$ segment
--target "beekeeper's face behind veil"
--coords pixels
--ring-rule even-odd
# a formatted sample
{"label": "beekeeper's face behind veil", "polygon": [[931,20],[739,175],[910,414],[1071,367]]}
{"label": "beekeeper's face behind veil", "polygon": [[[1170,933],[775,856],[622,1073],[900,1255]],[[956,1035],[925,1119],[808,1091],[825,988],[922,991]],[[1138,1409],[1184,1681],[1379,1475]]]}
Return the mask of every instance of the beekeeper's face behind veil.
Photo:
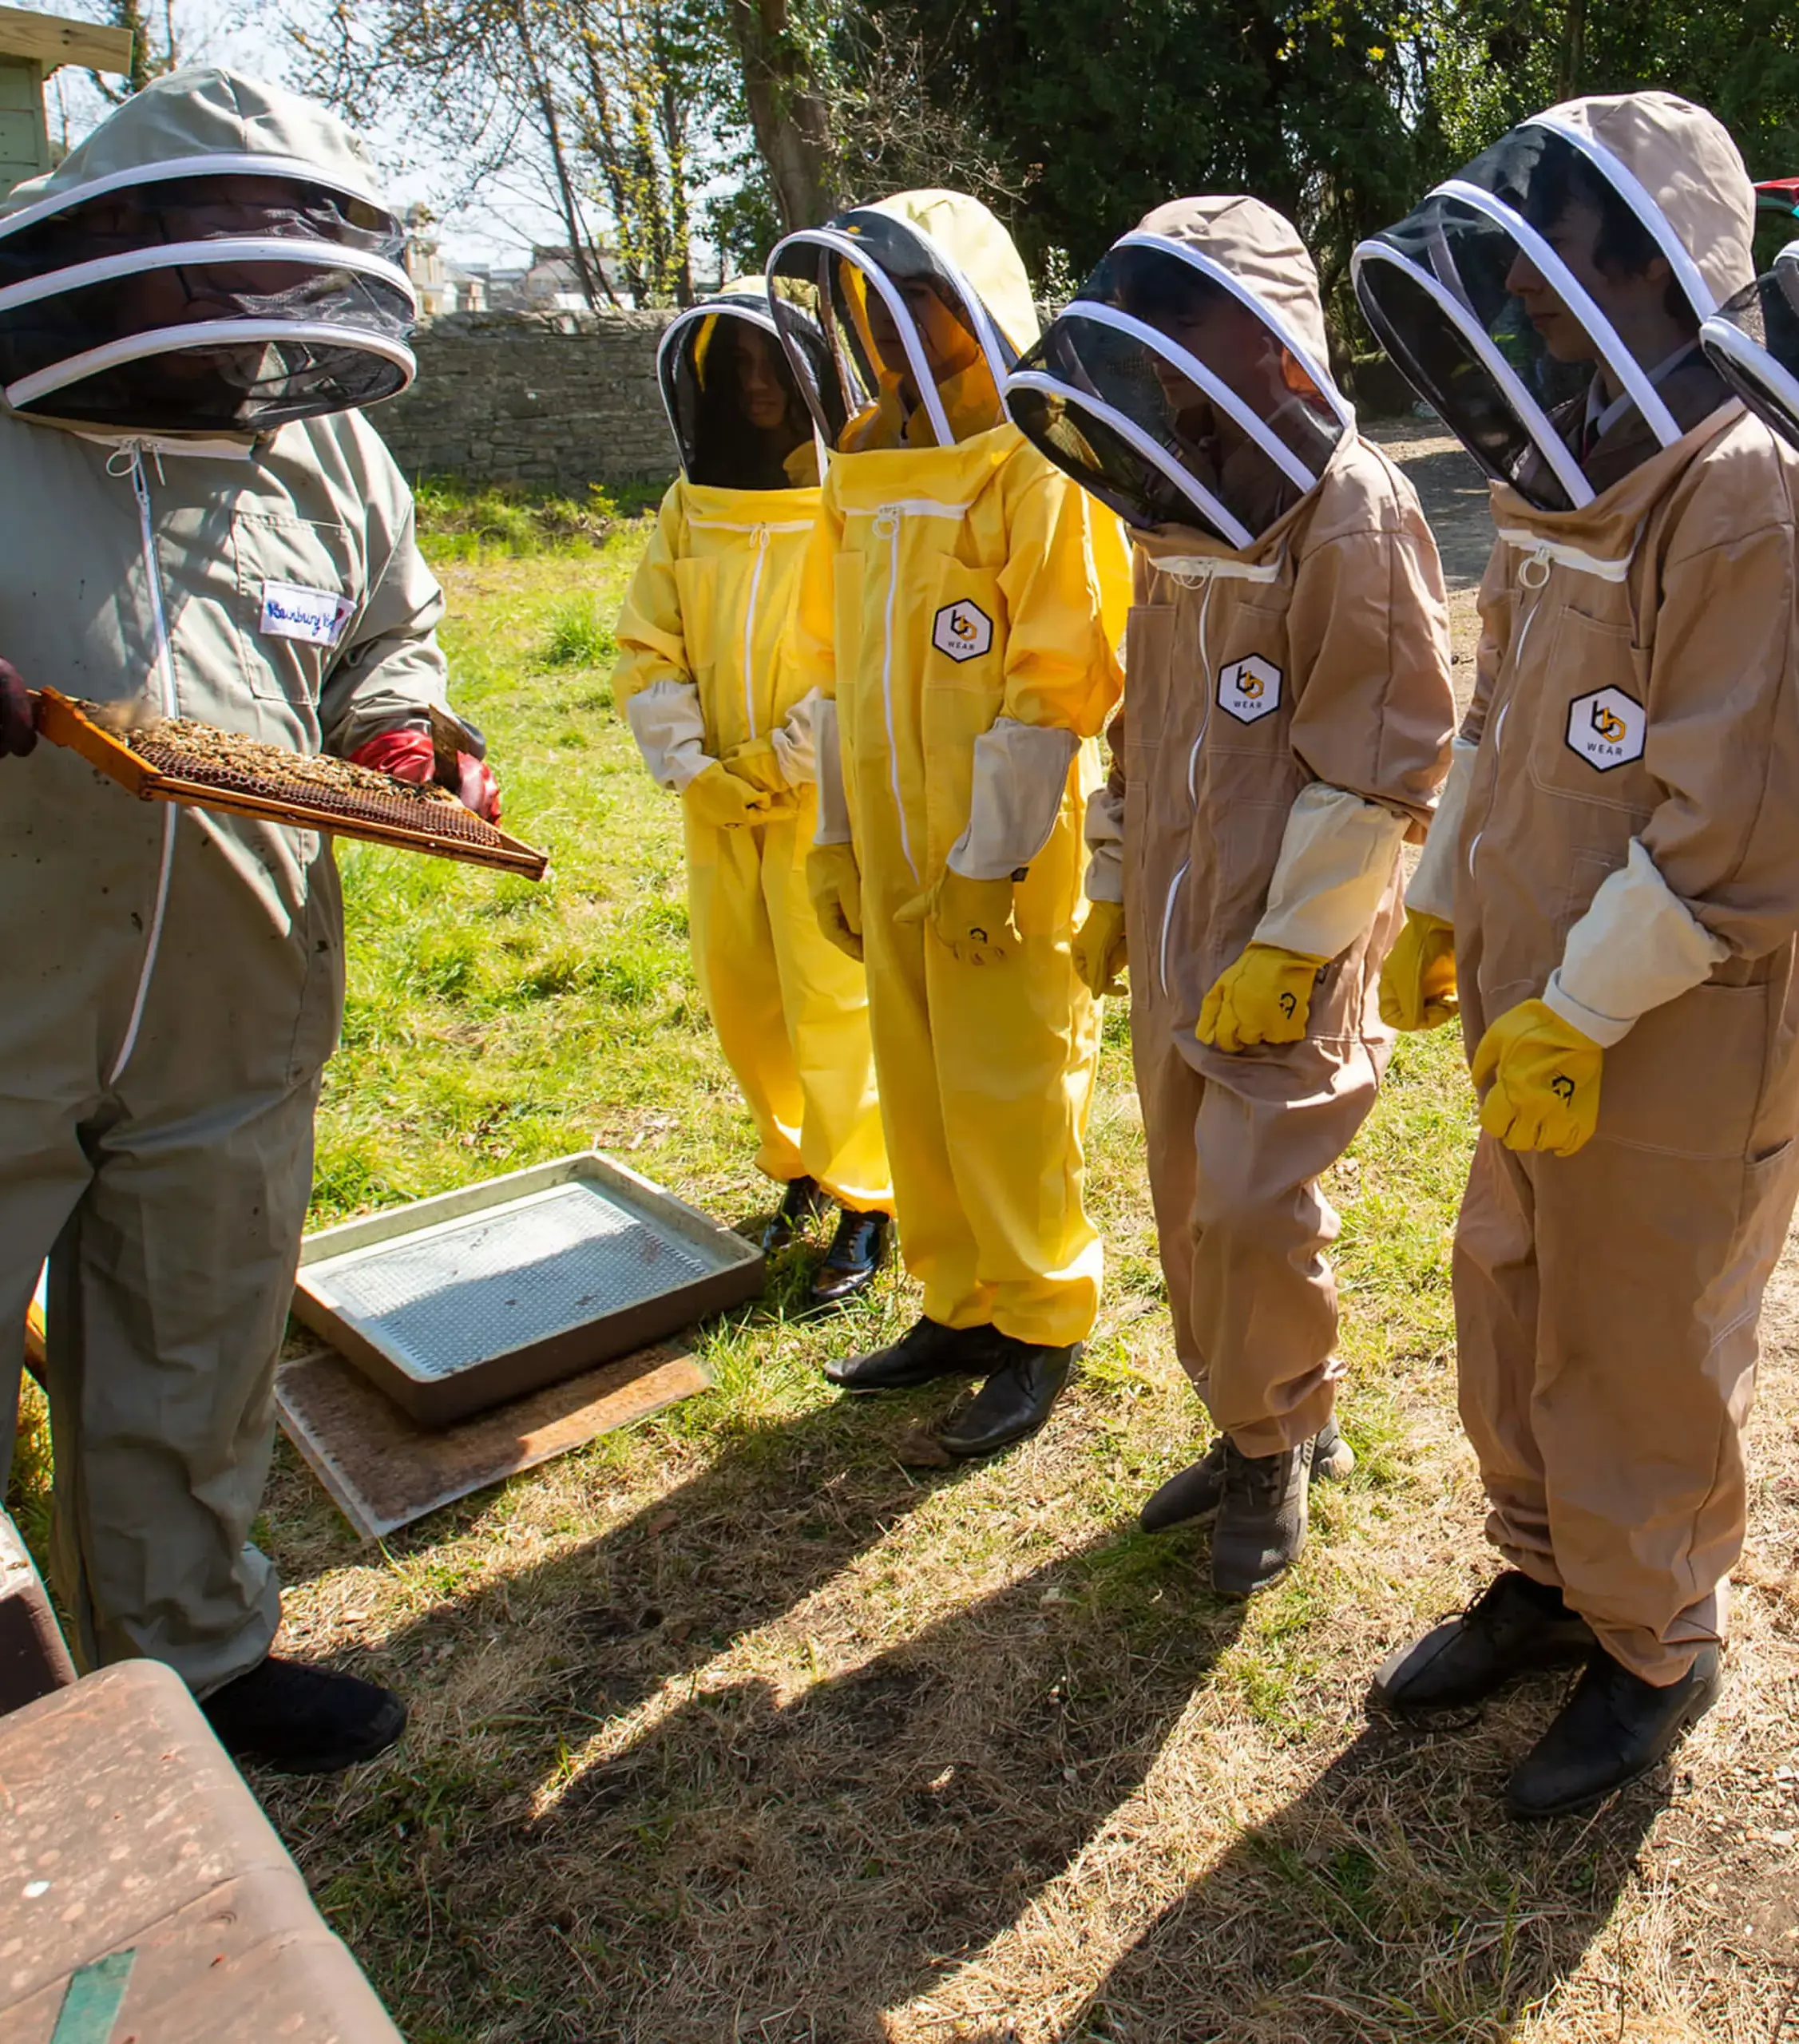
{"label": "beekeeper's face behind veil", "polygon": [[1361,245],[1354,256],[1357,295],[1383,346],[1488,471],[1543,510],[1563,510],[1588,504],[1662,448],[1671,446],[1726,402],[1730,393],[1698,345],[1701,322],[1749,283],[1754,196],[1734,143],[1713,116],[1668,93],[1645,93],[1570,102],[1528,121],[1434,192],[1405,220]]}
{"label": "beekeeper's face behind veil", "polygon": [[[816,486],[820,478],[813,416],[783,349],[767,304],[764,279],[747,278],[672,321],[658,353],[662,395],[688,481],[705,486],[747,490]],[[807,381],[814,385],[826,367],[822,339],[814,333],[804,337]]]}
{"label": "beekeeper's face behind veil", "polygon": [[312,105],[217,70],[174,73],[131,99],[52,174],[14,192],[0,215],[0,390],[14,410],[75,423],[134,432],[259,434],[295,420],[365,406],[403,390],[414,373],[408,341],[417,307],[402,265],[404,232],[376,193],[367,160],[343,125]]}
{"label": "beekeeper's face behind veil", "polygon": [[1137,529],[1197,529],[1237,549],[1250,548],[1318,483],[1353,416],[1330,380],[1315,268],[1290,224],[1257,200],[1234,196],[1184,199],[1159,208],[1119,242],[1005,384],[1006,403],[1016,423],[1050,458]]}
{"label": "beekeeper's face behind veil", "polygon": [[824,337],[830,373],[810,390],[826,444],[848,452],[951,446],[1002,423],[999,384],[1037,331],[1028,280],[1008,235],[985,206],[963,194],[921,191],[840,214],[824,228],[790,236],[770,258],[771,301],[791,355],[814,334]]}

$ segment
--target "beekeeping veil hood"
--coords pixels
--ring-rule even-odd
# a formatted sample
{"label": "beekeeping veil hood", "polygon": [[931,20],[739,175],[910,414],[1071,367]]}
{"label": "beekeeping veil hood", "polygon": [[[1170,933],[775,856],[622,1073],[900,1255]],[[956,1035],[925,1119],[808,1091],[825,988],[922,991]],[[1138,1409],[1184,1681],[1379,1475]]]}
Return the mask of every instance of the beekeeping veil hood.
{"label": "beekeeping veil hood", "polygon": [[1799,241],[1780,251],[1770,271],[1727,301],[1702,327],[1702,343],[1710,361],[1734,390],[1772,429],[1799,448]]}
{"label": "beekeeping veil hood", "polygon": [[1051,459],[1135,528],[1197,528],[1237,549],[1247,549],[1319,481],[1336,448],[1353,430],[1353,414],[1332,381],[1315,266],[1290,224],[1258,200],[1226,196],[1181,199],[1158,208],[1111,248],[1085,285],[1006,381],[1005,400],[1013,421]]}
{"label": "beekeeping veil hood", "polygon": [[[724,489],[755,489],[815,486],[820,477],[813,410],[787,355],[769,305],[765,278],[754,276],[735,280],[720,293],[677,315],[667,329],[658,353],[659,382],[684,471],[691,482]],[[801,329],[795,334],[809,387],[814,389],[830,369],[821,333]]]}
{"label": "beekeeping veil hood", "polygon": [[401,264],[405,235],[376,189],[370,163],[349,129],[318,105],[225,70],[205,67],[171,73],[131,97],[53,172],[18,188],[0,206],[0,390],[12,410],[80,423],[143,432],[261,433],[289,421],[367,406],[406,387],[415,370],[408,342],[417,303]]}
{"label": "beekeeping veil hood", "polygon": [[[1754,194],[1735,144],[1713,115],[1669,93],[1649,92],[1567,101],[1526,121],[1429,196],[1409,218],[1361,245],[1353,261],[1358,298],[1378,338],[1407,377],[1487,469],[1542,509],[1582,506],[1712,413],[1730,394],[1696,343],[1699,324],[1750,283]],[[1639,280],[1658,256],[1668,271],[1660,294],[1645,294]],[[1625,315],[1634,279],[1640,323],[1634,335]],[[1618,387],[1614,398],[1595,376],[1601,364]],[[1591,345],[1568,344],[1571,317]],[[1546,307],[1537,278],[1561,304]]]}
{"label": "beekeeping veil hood", "polygon": [[769,259],[771,303],[803,386],[803,335],[822,335],[831,372],[814,393],[820,430],[830,446],[860,451],[882,446],[948,446],[1002,422],[999,387],[1022,351],[1036,339],[1037,323],[1028,276],[1008,233],[987,208],[971,196],[942,191],[909,192],[838,215],[823,227],[789,236]]}

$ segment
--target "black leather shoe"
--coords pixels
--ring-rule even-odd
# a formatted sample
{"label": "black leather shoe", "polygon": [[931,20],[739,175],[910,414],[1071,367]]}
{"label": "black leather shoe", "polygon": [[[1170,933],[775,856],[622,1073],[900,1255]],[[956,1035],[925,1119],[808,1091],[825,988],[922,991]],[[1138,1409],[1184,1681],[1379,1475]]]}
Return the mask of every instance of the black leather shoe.
{"label": "black leather shoe", "polygon": [[807,1175],[789,1181],[779,1206],[764,1227],[760,1245],[764,1255],[772,1255],[798,1238],[826,1207],[828,1199],[816,1181]]}
{"label": "black leather shoe", "polygon": [[823,1372],[828,1381],[849,1391],[863,1392],[914,1388],[948,1376],[985,1376],[1004,1361],[1004,1338],[990,1325],[954,1330],[922,1317],[898,1342],[866,1353],[827,1363]]}
{"label": "black leather shoe", "polygon": [[814,1308],[842,1305],[868,1286],[884,1262],[892,1217],[882,1211],[858,1211],[846,1208],[842,1210],[834,1240],[812,1281],[808,1300]]}
{"label": "black leather shoe", "polygon": [[[1203,1459],[1167,1480],[1141,1507],[1139,1528],[1147,1532],[1155,1532],[1207,1517],[1218,1509],[1223,1491],[1225,1463],[1224,1436],[1215,1439]],[[1312,1481],[1345,1479],[1356,1467],[1355,1456],[1333,1419],[1316,1436],[1310,1475]]]}
{"label": "black leather shoe", "polygon": [[1502,1573],[1461,1615],[1448,1621],[1383,1662],[1373,1679],[1371,1701],[1401,1710],[1464,1707],[1492,1695],[1516,1677],[1579,1662],[1595,1650],[1597,1642],[1584,1619],[1566,1606],[1559,1591],[1512,1570]]}
{"label": "black leather shoe", "polygon": [[378,1755],[398,1741],[407,1721],[407,1707],[398,1695],[359,1678],[271,1657],[205,1697],[200,1706],[222,1745],[233,1756],[291,1774],[330,1774]]}
{"label": "black leather shoe", "polygon": [[1718,1648],[1702,1648],[1689,1673],[1674,1684],[1658,1687],[1632,1674],[1602,1650],[1595,1650],[1561,1712],[1510,1778],[1505,1799],[1511,1815],[1524,1819],[1551,1818],[1584,1810],[1646,1774],[1662,1761],[1682,1733],[1713,1705],[1722,1686]]}
{"label": "black leather shoe", "polygon": [[1000,1336],[1009,1353],[974,1396],[957,1409],[935,1436],[941,1447],[960,1460],[987,1456],[1028,1437],[1044,1426],[1084,1345],[1053,1347],[1030,1345]]}

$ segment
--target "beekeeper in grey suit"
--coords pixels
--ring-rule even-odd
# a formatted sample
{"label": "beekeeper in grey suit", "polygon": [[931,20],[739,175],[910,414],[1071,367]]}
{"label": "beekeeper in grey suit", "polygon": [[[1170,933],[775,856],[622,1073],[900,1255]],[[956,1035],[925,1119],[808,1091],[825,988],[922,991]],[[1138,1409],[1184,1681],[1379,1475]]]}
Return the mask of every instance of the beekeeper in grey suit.
{"label": "beekeeper in grey suit", "polygon": [[[440,592],[417,552],[410,493],[360,408],[406,387],[414,300],[399,261],[404,238],[355,138],[322,109],[228,71],[177,72],[129,100],[53,172],[13,192],[0,213],[0,1327],[18,1328],[48,1259],[48,1382],[57,1467],[53,1563],[89,1666],[147,1654],[179,1670],[232,1751],[297,1772],[327,1771],[380,1751],[400,1735],[404,1705],[374,1685],[271,1656],[281,1606],[272,1564],[248,1541],[271,1453],[273,1375],[309,1196],[319,1080],[339,1028],[344,972],[341,899],[330,841],[303,830],[132,800],[69,752],[36,740],[32,687],[212,723],[295,750],[355,757],[416,779],[431,774],[430,706],[444,704]],[[471,736],[462,799],[492,814],[495,789]]]}

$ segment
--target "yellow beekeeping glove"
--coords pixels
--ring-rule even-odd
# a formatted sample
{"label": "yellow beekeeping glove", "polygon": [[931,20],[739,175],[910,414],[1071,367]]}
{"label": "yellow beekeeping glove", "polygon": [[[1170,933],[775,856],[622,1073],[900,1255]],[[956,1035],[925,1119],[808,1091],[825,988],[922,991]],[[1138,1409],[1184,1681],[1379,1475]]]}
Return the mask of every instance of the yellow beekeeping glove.
{"label": "yellow beekeeping glove", "polygon": [[1407,1032],[1435,1028],[1453,1019],[1459,1008],[1452,925],[1426,912],[1408,909],[1404,925],[1381,969],[1378,995],[1380,1017],[1389,1027]]}
{"label": "yellow beekeeping glove", "polygon": [[791,791],[771,738],[763,737],[750,741],[727,755],[722,763],[727,770],[752,787],[778,798],[787,796]]}
{"label": "yellow beekeeping glove", "polygon": [[700,822],[717,828],[733,828],[769,820],[772,808],[768,796],[728,772],[723,764],[711,760],[686,786],[682,797],[688,809]]}
{"label": "yellow beekeeping glove", "polygon": [[1072,957],[1076,972],[1095,998],[1120,995],[1126,991],[1119,976],[1127,963],[1125,910],[1123,904],[1100,900],[1092,903],[1072,941]]}
{"label": "yellow beekeeping glove", "polygon": [[1477,1087],[1492,1082],[1480,1111],[1481,1127],[1515,1151],[1549,1151],[1562,1157],[1574,1155],[1591,1138],[1597,1123],[1603,1049],[1539,1000],[1529,1000],[1511,1008],[1488,1028],[1476,1051],[1471,1073]]}
{"label": "yellow beekeeping glove", "polygon": [[1298,1042],[1306,1035],[1311,994],[1318,972],[1326,961],[1252,941],[1235,962],[1221,974],[1205,997],[1195,1033],[1199,1041],[1230,1053],[1259,1044]]}
{"label": "yellow beekeeping glove", "polygon": [[929,922],[937,937],[961,963],[980,965],[1005,961],[1015,949],[1019,935],[1012,914],[1013,876],[993,880],[973,880],[946,866],[936,883],[896,911],[895,923]]}
{"label": "yellow beekeeping glove", "polygon": [[861,875],[854,846],[848,842],[813,846],[808,854],[806,869],[808,889],[822,932],[830,941],[858,962],[863,957]]}

